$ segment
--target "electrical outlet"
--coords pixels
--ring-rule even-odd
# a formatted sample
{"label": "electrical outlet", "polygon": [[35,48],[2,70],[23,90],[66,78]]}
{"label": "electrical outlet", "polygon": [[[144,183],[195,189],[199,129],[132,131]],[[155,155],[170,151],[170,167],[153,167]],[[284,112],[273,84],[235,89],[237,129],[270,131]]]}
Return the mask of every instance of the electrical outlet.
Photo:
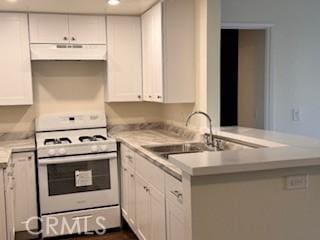
{"label": "electrical outlet", "polygon": [[293,108],[292,111],[292,121],[297,122],[301,121],[300,120],[300,110],[297,108]]}
{"label": "electrical outlet", "polygon": [[295,176],[287,176],[286,179],[286,189],[290,190],[299,189],[307,189],[308,187],[308,175],[297,175]]}

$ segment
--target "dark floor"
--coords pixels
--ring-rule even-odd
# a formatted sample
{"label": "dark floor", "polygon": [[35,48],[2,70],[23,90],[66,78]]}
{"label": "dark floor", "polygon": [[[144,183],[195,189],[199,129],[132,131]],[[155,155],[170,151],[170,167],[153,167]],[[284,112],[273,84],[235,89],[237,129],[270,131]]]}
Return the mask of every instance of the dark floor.
{"label": "dark floor", "polygon": [[[126,230],[109,233],[105,234],[107,235],[99,236],[94,235],[92,236],[80,236],[58,237],[53,239],[56,240],[138,240],[138,239],[130,229]],[[20,234],[18,237],[16,235],[16,240],[26,240],[31,239],[26,235],[24,236]]]}
{"label": "dark floor", "polygon": [[108,234],[101,236],[86,236],[76,237],[62,238],[60,239],[67,240],[105,240],[137,240],[137,239],[134,234],[130,231],[123,231],[119,232],[109,233]]}

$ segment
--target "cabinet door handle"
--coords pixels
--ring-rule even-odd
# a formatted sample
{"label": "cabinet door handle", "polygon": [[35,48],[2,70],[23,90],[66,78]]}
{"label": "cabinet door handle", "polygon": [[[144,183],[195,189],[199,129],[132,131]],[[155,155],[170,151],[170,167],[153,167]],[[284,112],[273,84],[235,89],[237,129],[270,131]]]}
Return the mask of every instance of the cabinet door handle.
{"label": "cabinet door handle", "polygon": [[183,194],[176,190],[174,191],[170,191],[177,199],[181,204],[183,200]]}
{"label": "cabinet door handle", "polygon": [[158,100],[159,99],[163,98],[161,96],[157,96]]}
{"label": "cabinet door handle", "polygon": [[138,99],[141,99],[141,95],[138,95]]}
{"label": "cabinet door handle", "polygon": [[151,98],[153,97],[149,95],[149,98]]}
{"label": "cabinet door handle", "polygon": [[128,155],[127,158],[132,164],[133,162],[133,157]]}
{"label": "cabinet door handle", "polygon": [[74,41],[77,39],[74,37],[72,37],[71,40]]}
{"label": "cabinet door handle", "polygon": [[131,178],[134,178],[134,175],[132,174],[130,174]]}
{"label": "cabinet door handle", "polygon": [[69,38],[65,36],[63,39],[63,40],[67,41],[68,39]]}

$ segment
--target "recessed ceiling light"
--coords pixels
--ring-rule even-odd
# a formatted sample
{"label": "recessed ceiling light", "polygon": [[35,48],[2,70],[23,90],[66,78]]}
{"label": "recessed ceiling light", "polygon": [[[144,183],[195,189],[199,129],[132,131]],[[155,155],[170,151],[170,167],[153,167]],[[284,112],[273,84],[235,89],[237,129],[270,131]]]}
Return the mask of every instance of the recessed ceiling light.
{"label": "recessed ceiling light", "polygon": [[114,6],[119,5],[120,4],[120,0],[108,0],[108,4]]}

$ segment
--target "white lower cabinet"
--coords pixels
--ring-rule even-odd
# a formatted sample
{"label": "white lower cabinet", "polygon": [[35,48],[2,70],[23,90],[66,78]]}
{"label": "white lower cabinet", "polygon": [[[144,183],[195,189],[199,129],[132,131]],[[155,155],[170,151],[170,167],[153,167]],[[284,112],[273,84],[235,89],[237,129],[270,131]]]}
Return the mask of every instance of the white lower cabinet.
{"label": "white lower cabinet", "polygon": [[[15,203],[14,207],[16,212],[15,217],[15,228],[16,232],[23,231],[27,230],[25,222],[30,218],[34,218],[38,216],[37,207],[36,181],[35,158],[35,152],[28,152],[24,153],[16,153],[12,154],[12,161],[14,165],[15,191]],[[28,228],[32,230],[38,229],[38,225],[37,221],[33,220],[28,224]]]}
{"label": "white lower cabinet", "polygon": [[15,205],[14,207],[15,201],[15,197],[14,193],[15,189],[15,180],[13,176],[14,172],[14,165],[11,160],[10,160],[7,167],[4,172],[4,185],[5,205],[5,212],[6,236],[5,240],[14,240],[15,238]]}
{"label": "white lower cabinet", "polygon": [[146,240],[150,239],[150,205],[150,199],[147,186],[148,184],[143,178],[138,175],[136,177],[136,223],[137,231],[139,236],[138,237],[142,240]]}
{"label": "white lower cabinet", "polygon": [[127,167],[122,165],[121,168],[121,203],[122,215],[128,222],[128,200],[129,196],[128,191],[128,172]]}
{"label": "white lower cabinet", "polygon": [[134,170],[132,168],[128,167],[128,220],[130,224],[130,225],[134,227],[136,224],[136,178]]}
{"label": "white lower cabinet", "polygon": [[179,206],[172,201],[167,199],[166,203],[166,207],[167,235],[167,240],[184,240],[185,238],[184,233],[185,235],[184,226],[184,213],[182,209],[178,207]]}
{"label": "white lower cabinet", "polygon": [[0,212],[3,214],[0,214],[0,239],[6,239],[6,222],[5,205],[5,191],[4,174],[4,170],[2,169],[0,169]]}
{"label": "white lower cabinet", "polygon": [[151,218],[150,225],[151,227],[150,232],[151,230],[151,235],[150,239],[155,240],[165,240],[166,238],[166,228],[165,207],[165,201],[164,194],[159,192],[159,191],[151,186],[150,187],[150,198],[151,204],[150,208]]}
{"label": "white lower cabinet", "polygon": [[185,240],[185,217],[183,205],[183,189],[182,182],[167,174],[166,174],[165,178],[166,184],[166,214],[167,236],[167,240]]}
{"label": "white lower cabinet", "polygon": [[[138,154],[135,153],[128,148],[122,145],[121,150],[121,156],[122,166],[121,170],[122,176],[122,210],[123,216],[137,235],[140,240],[165,240],[169,237],[173,240],[179,234],[183,236],[183,225],[184,219],[180,216],[184,216],[181,205],[178,209],[183,213],[179,215],[181,221],[179,221],[174,218],[177,214],[175,214],[176,209],[172,207],[166,201],[166,180],[164,171],[151,163]],[[177,225],[172,227],[180,227],[179,229],[175,229],[169,228],[170,232],[168,234],[168,220]],[[170,186],[170,188],[176,189],[177,183],[173,182]],[[166,214],[170,213],[174,217],[166,218]],[[180,222],[182,224],[181,228],[176,222]],[[175,196],[173,194],[173,198],[169,200],[174,200]],[[129,162],[131,162],[129,167]]]}

